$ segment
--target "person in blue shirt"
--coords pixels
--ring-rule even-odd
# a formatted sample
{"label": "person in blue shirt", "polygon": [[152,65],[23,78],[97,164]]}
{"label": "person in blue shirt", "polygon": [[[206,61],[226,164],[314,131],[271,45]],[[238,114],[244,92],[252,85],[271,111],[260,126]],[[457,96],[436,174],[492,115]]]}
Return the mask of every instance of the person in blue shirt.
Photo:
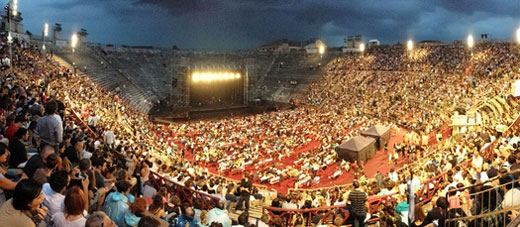
{"label": "person in blue shirt", "polygon": [[131,188],[131,184],[127,181],[121,180],[116,183],[117,191],[109,194],[106,199],[103,207],[103,211],[107,214],[107,216],[117,224],[117,226],[125,226],[125,222],[124,218],[125,214],[128,210],[129,206],[129,199],[127,196]]}
{"label": "person in blue shirt", "polygon": [[183,204],[181,210],[182,214],[178,216],[169,224],[169,227],[187,227],[185,226],[194,227],[198,227],[197,221],[194,218],[195,213],[192,207],[191,207],[187,204]]}
{"label": "person in blue shirt", "polygon": [[187,227],[185,226],[194,227],[198,227],[197,221],[195,219],[195,212],[191,206],[187,203],[183,203],[181,209],[181,215],[178,216],[170,222],[169,227]]}

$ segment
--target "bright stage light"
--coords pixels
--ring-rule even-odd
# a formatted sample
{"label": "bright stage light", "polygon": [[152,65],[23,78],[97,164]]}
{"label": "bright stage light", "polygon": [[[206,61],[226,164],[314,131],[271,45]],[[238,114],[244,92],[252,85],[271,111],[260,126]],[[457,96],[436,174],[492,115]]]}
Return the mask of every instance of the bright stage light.
{"label": "bright stage light", "polygon": [[192,76],[192,81],[196,83],[200,81],[200,74],[196,72],[197,73],[193,73]]}
{"label": "bright stage light", "polygon": [[192,82],[196,83],[199,82],[205,82],[220,81],[238,79],[242,78],[240,73],[228,72],[193,72],[191,78]]}

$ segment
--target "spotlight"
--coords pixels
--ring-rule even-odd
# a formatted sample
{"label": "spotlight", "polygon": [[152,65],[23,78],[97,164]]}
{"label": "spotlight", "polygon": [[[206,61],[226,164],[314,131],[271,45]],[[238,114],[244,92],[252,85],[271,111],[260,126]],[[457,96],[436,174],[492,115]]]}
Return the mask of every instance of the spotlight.
{"label": "spotlight", "polygon": [[200,74],[196,72],[197,73],[193,73],[192,77],[192,81],[196,83],[200,81]]}
{"label": "spotlight", "polygon": [[520,28],[518,28],[516,32],[516,39],[517,43],[519,43],[520,45]]}
{"label": "spotlight", "polygon": [[323,55],[325,51],[325,47],[322,45],[320,45],[318,50],[320,55]]}
{"label": "spotlight", "polygon": [[474,40],[472,35],[469,35],[467,39],[467,44],[469,48],[472,48],[474,45]]}
{"label": "spotlight", "polygon": [[412,40],[409,40],[407,43],[407,47],[408,51],[411,51],[413,48],[414,44]]}
{"label": "spotlight", "polygon": [[364,52],[365,50],[365,44],[363,43],[362,42],[359,46],[359,50],[360,52]]}

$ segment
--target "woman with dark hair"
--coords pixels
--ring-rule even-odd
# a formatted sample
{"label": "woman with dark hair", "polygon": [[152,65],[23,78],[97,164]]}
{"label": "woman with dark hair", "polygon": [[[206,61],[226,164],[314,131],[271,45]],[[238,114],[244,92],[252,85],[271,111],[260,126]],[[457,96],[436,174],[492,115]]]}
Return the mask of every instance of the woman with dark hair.
{"label": "woman with dark hair", "polygon": [[140,219],[138,224],[137,227],[157,227],[161,226],[161,223],[159,221],[152,217],[148,216],[145,216]]}
{"label": "woman with dark hair", "polygon": [[6,200],[6,196],[5,198],[4,190],[10,190],[8,191],[15,189],[15,187],[17,183],[9,179],[4,176],[7,172],[7,170],[1,163],[5,163],[10,153],[5,144],[1,143],[0,142],[0,207]]}
{"label": "woman with dark hair", "polygon": [[34,227],[41,222],[46,215],[47,211],[45,207],[40,208],[44,198],[43,194],[41,193],[42,189],[42,185],[32,180],[24,179],[19,182],[16,186],[13,194],[13,198],[4,203],[0,209],[0,226],[13,226],[14,222],[19,227]]}
{"label": "woman with dark hair", "polygon": [[425,215],[423,210],[422,207],[423,206],[415,205],[414,216],[414,223],[410,224],[410,226],[418,226],[422,223],[423,223],[425,219]]}
{"label": "woman with dark hair", "polygon": [[59,212],[55,213],[52,217],[53,227],[81,227],[85,226],[86,219],[84,215],[87,206],[84,199],[85,196],[83,191],[77,185],[67,191],[64,202],[65,208],[65,212]]}
{"label": "woman with dark hair", "polygon": [[168,214],[166,218],[169,220],[171,218],[175,218],[176,216],[181,214],[181,202],[179,197],[175,195],[173,195],[170,199],[166,205],[166,209],[165,209]]}
{"label": "woman with dark hair", "polygon": [[429,211],[426,216],[425,219],[419,227],[427,226],[428,224],[432,223],[436,223],[436,226],[443,227],[445,226],[445,218],[446,220],[449,204],[448,200],[444,197],[439,197],[436,202],[436,207]]}
{"label": "woman with dark hair", "polygon": [[20,164],[27,161],[28,160],[27,153],[25,146],[23,142],[25,141],[27,133],[27,130],[24,128],[19,128],[14,135],[14,136],[9,142],[9,150],[11,151],[11,155],[9,158],[9,166],[12,168],[17,168],[19,164]]}
{"label": "woman with dark hair", "polygon": [[163,196],[159,194],[152,196],[152,203],[149,207],[148,209],[150,213],[160,218],[164,218],[166,215],[166,214],[164,210],[164,205]]}
{"label": "woman with dark hair", "polygon": [[34,137],[37,124],[37,121],[34,121],[34,120],[30,122],[27,132],[28,132],[27,142],[28,140],[33,146],[37,147],[38,142],[37,141],[36,137],[35,136]]}
{"label": "woman with dark hair", "polygon": [[48,156],[46,160],[45,167],[43,168],[38,168],[32,178],[32,179],[41,184],[47,183],[48,179],[51,175],[55,168],[59,165],[61,165],[61,158],[56,154],[53,153]]}

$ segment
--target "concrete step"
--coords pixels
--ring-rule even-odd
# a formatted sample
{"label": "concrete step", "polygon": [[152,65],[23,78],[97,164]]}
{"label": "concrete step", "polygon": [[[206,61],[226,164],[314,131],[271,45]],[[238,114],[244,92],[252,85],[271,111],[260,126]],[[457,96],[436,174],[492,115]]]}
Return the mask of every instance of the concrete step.
{"label": "concrete step", "polygon": [[[262,206],[255,206],[252,204],[250,204],[249,215],[250,219],[254,220],[255,219],[260,219],[262,215]],[[228,212],[228,216],[233,220],[237,220],[240,214],[244,211],[240,210],[235,210],[233,206],[231,209],[232,210]]]}

